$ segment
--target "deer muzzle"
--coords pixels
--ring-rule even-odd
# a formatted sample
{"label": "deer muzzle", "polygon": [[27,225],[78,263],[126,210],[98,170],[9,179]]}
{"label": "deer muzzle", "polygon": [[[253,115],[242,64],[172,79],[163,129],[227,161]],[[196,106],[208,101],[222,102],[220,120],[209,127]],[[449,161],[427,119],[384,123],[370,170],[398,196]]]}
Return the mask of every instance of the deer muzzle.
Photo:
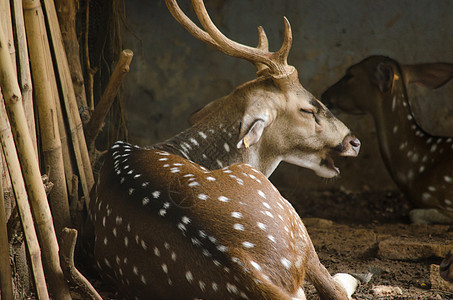
{"label": "deer muzzle", "polygon": [[342,142],[339,147],[339,152],[340,156],[345,156],[356,157],[360,151],[361,143],[359,139],[352,135],[347,135]]}

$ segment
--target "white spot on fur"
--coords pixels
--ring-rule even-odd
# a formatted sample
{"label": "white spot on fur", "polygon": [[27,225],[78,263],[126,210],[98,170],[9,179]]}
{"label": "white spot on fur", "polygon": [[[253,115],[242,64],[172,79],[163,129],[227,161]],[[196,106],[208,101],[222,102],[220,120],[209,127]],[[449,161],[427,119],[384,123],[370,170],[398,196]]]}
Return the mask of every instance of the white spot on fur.
{"label": "white spot on fur", "polygon": [[235,223],[233,226],[233,228],[240,231],[244,231],[245,228],[244,227],[242,224]]}
{"label": "white spot on fur", "polygon": [[291,267],[291,263],[287,258],[283,258],[280,260],[284,267],[289,270]]}
{"label": "white spot on fur", "polygon": [[246,248],[252,248],[256,245],[250,242],[246,241],[241,244]]}
{"label": "white spot on fur", "polygon": [[224,202],[229,202],[230,200],[230,199],[224,196],[219,196],[218,199],[219,201]]}
{"label": "white spot on fur", "polygon": [[261,267],[259,264],[253,261],[250,261],[251,264],[256,270],[261,271],[262,268]]}
{"label": "white spot on fur", "polygon": [[242,213],[238,212],[232,212],[231,215],[232,217],[240,219],[238,218],[242,218]]}
{"label": "white spot on fur", "polygon": [[189,283],[191,283],[193,280],[193,276],[191,272],[189,271],[187,271],[185,275],[186,278]]}

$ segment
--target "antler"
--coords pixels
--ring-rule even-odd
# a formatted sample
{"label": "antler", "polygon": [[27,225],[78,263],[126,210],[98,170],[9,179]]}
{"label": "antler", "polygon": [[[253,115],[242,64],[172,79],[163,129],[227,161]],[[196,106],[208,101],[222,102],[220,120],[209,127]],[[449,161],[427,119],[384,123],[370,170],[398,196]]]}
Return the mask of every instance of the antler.
{"label": "antler", "polygon": [[284,16],[285,31],[283,44],[277,52],[270,52],[268,49],[268,40],[263,28],[259,25],[258,30],[259,43],[256,48],[250,47],[236,42],[230,39],[220,32],[213,23],[209,16],[202,0],[192,0],[193,6],[199,20],[204,29],[201,29],[187,17],[177,4],[175,0],[165,0],[167,7],[175,19],[190,33],[198,39],[208,44],[227,55],[240,58],[245,59],[253,63],[258,68],[258,75],[268,68],[271,75],[278,78],[289,75],[294,72],[294,67],[288,65],[287,60],[292,42],[292,37],[291,28],[288,20]]}

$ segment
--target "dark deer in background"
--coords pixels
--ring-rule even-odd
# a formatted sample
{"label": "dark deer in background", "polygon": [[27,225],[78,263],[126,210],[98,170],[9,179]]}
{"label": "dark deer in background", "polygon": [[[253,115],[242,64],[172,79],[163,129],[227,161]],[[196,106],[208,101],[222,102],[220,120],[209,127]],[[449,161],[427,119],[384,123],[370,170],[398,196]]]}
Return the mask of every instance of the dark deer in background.
{"label": "dark deer in background", "polygon": [[199,28],[187,18],[174,1],[166,0],[167,5],[173,15],[191,34],[228,55],[246,59],[257,65],[259,77],[238,87],[229,95],[212,102],[191,117],[192,127],[165,142],[144,149],[118,141],[108,153],[98,181],[95,200],[91,202],[90,215],[94,225],[95,241],[94,255],[101,273],[114,281],[125,296],[131,299],[228,299],[232,298],[253,299],[305,299],[302,286],[305,275],[315,286],[322,299],[346,299],[354,291],[357,281],[349,275],[343,274],[334,279],[320,262],[303,223],[290,203],[283,198],[267,178],[282,160],[314,170],[321,177],[333,177],[340,173],[330,154],[357,156],[361,143],[350,134],[349,129],[329,112],[326,107],[301,86],[295,68],[286,64],[292,38],[289,22],[285,19],[285,36],[282,48],[274,53],[268,51],[267,42],[263,29],[259,27],[259,47],[253,48],[233,42],[220,33],[212,23],[201,0],[193,0],[194,9],[205,31]]}
{"label": "dark deer in background", "polygon": [[372,56],[351,67],[346,71],[346,75],[324,93],[322,98],[325,102],[346,112],[355,114],[370,113],[374,118],[381,154],[388,171],[397,185],[416,207],[432,209],[416,209],[410,212],[411,221],[416,222],[453,223],[453,137],[446,137],[432,136],[422,129],[414,118],[411,108],[407,88],[408,84],[416,83],[427,88],[435,89],[449,81],[453,76],[453,64],[441,63],[433,63],[409,65],[402,65],[390,58],[382,56]]}

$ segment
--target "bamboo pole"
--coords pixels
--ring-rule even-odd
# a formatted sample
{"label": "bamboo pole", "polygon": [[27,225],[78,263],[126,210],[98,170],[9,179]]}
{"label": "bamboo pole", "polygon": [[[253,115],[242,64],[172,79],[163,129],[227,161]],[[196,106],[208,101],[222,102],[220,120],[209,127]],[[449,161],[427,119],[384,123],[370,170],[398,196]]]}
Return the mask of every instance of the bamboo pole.
{"label": "bamboo pole", "polygon": [[87,205],[89,204],[89,197],[90,191],[94,183],[94,179],[87,147],[83,130],[83,125],[79,114],[72,81],[66,54],[64,49],[63,42],[54,3],[52,0],[44,0],[45,7],[54,49],[55,53],[57,67],[63,93],[63,99],[74,149],[80,180]]}
{"label": "bamboo pole", "polygon": [[36,128],[34,113],[33,99],[31,75],[30,71],[29,60],[23,13],[22,0],[13,0],[13,6],[17,48],[19,68],[19,80],[21,89],[24,108],[28,123],[29,129],[36,155],[38,157],[37,145]]}
{"label": "bamboo pole", "polygon": [[33,144],[30,136],[22,102],[21,94],[11,61],[8,57],[8,50],[2,45],[6,45],[6,37],[0,27],[0,85],[3,89],[4,99],[12,129],[16,146],[20,155],[19,158],[24,177],[35,222],[37,228],[40,245],[42,249],[43,259],[43,263],[49,284],[49,289],[56,299],[71,299],[68,288],[65,283],[60,265],[60,261],[58,251],[58,245],[50,211],[41,177],[38,163],[33,148]]}
{"label": "bamboo pole", "polygon": [[64,47],[66,51],[68,63],[73,85],[78,108],[83,125],[88,122],[90,118],[90,112],[87,105],[83,73],[80,60],[80,48],[76,28],[76,21],[78,0],[55,0],[55,4],[58,16]]}
{"label": "bamboo pole", "polygon": [[5,34],[7,38],[7,44],[9,51],[10,57],[13,63],[13,66],[16,73],[16,62],[14,42],[11,15],[10,1],[8,0],[0,0],[0,21],[2,24],[2,28],[4,28]]}
{"label": "bamboo pole", "polygon": [[[33,105],[32,101],[31,80],[29,70],[27,48],[25,38],[25,28],[23,23],[22,10],[22,6],[17,10],[12,1],[6,0],[0,0],[6,8],[5,15],[0,16],[0,19],[3,23],[8,35],[8,43],[11,60],[12,60],[15,72],[18,72],[21,79],[21,88],[23,89],[24,101],[24,106],[26,113],[30,132],[32,136],[36,157],[38,156],[37,149]],[[15,285],[16,289],[20,288],[24,291],[29,291],[32,287],[31,283],[33,280],[30,270],[27,255],[27,251],[25,243],[21,243],[12,245],[12,253],[15,264],[15,271],[20,281]],[[16,44],[13,42],[14,38],[13,34],[15,34]],[[16,203],[11,203],[11,207],[15,207]],[[8,181],[5,186],[10,186],[10,181]],[[7,176],[9,178],[8,172],[4,172]],[[17,49],[17,54],[14,48],[15,45]],[[18,61],[16,63],[16,53]],[[14,29],[13,33],[13,24],[15,24]],[[28,77],[26,74],[28,69]],[[20,16],[22,20],[17,17]],[[14,21],[10,22],[12,18]]]}
{"label": "bamboo pole", "polygon": [[[64,171],[66,182],[67,191],[72,191],[73,189],[72,183],[73,183],[72,179],[74,175],[74,171],[71,157],[69,143],[67,137],[66,130],[66,126],[65,122],[64,117],[59,99],[58,92],[56,84],[53,84],[53,94],[57,96],[54,97],[55,101],[56,113],[58,122],[58,126],[60,137],[62,155],[63,161]],[[68,197],[68,204],[69,202],[69,195]]]}
{"label": "bamboo pole", "polygon": [[[5,204],[3,190],[3,185],[0,179],[0,299],[9,300],[13,300],[12,274],[10,263],[10,256],[9,245],[6,226],[7,222],[6,214],[5,209]],[[0,160],[0,168],[2,163]]]}
{"label": "bamboo pole", "polygon": [[[53,98],[55,101],[55,106],[58,123],[58,128],[60,136],[61,149],[63,161],[63,168],[65,176],[66,182],[67,191],[73,191],[72,180],[74,173],[67,136],[66,126],[61,106],[59,94],[55,76],[52,64],[47,64],[49,68],[48,74],[51,78],[50,83],[54,97]],[[57,235],[58,237],[61,233],[61,230],[65,227],[60,228],[56,225]],[[66,222],[70,223],[70,219],[65,219]],[[68,210],[68,216],[70,216],[70,212]],[[53,219],[56,221],[55,214]],[[51,56],[49,50],[49,57]],[[49,195],[52,197],[55,195]],[[68,198],[68,204],[69,202],[69,196]]]}
{"label": "bamboo pole", "polygon": [[124,49],[121,53],[117,64],[105,90],[100,100],[95,109],[89,122],[86,127],[86,133],[87,143],[91,149],[93,145],[97,136],[101,129],[108,112],[114,100],[120,86],[125,76],[129,71],[129,67],[133,56],[133,52],[128,49]]}
{"label": "bamboo pole", "polygon": [[[26,189],[22,175],[21,169],[9,123],[3,100],[0,93],[0,139],[10,175],[16,199],[18,211],[20,216],[30,258],[31,265],[37,293],[39,299],[49,299],[42,263],[41,258],[41,252],[34,226]],[[2,300],[3,298],[3,286],[2,288]],[[9,245],[7,241],[5,245]],[[9,266],[9,258],[8,260],[8,268]]]}
{"label": "bamboo pole", "polygon": [[41,139],[41,144],[45,167],[50,167],[49,180],[55,185],[49,195],[49,200],[54,222],[55,230],[58,237],[64,227],[71,226],[69,211],[69,204],[65,177],[60,130],[58,126],[57,108],[56,105],[58,97],[54,73],[46,31],[42,9],[39,1],[35,0],[24,0],[24,17],[26,28],[31,66],[38,114]]}

